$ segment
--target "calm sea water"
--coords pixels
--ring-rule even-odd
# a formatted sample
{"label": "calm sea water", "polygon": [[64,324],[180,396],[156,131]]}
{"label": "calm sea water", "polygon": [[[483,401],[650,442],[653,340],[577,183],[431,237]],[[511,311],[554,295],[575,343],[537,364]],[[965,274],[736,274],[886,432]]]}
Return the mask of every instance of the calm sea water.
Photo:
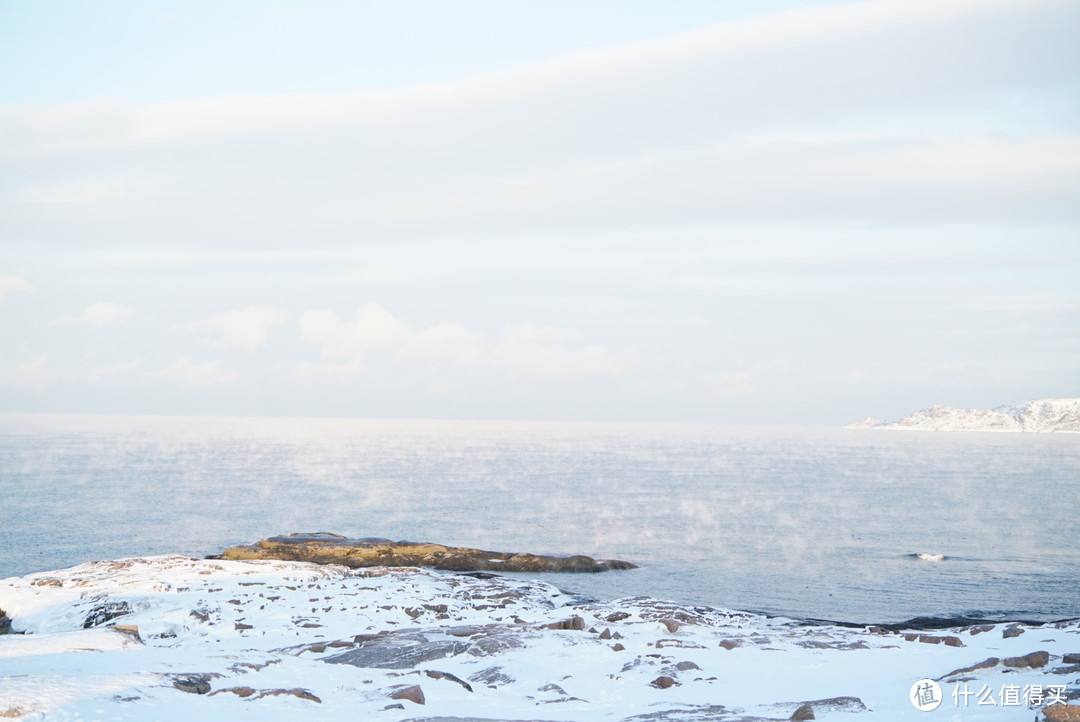
{"label": "calm sea water", "polygon": [[[313,531],[427,541],[508,551],[591,555],[640,563],[637,571],[548,577],[562,588],[601,598],[640,595],[799,617],[884,623],[924,615],[985,615],[997,618],[1056,619],[1080,615],[1080,435],[896,432],[808,428],[280,419],[0,415],[0,578],[67,566],[90,560],[172,552],[203,555],[279,533]],[[947,555],[944,562],[918,561],[919,553]]]}

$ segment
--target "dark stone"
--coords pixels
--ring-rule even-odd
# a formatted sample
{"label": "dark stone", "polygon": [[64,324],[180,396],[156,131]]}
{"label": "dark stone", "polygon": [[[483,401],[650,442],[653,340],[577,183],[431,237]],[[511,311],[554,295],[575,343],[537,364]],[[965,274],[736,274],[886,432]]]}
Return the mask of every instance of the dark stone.
{"label": "dark stone", "polygon": [[505,673],[500,667],[492,666],[471,675],[469,679],[474,682],[481,683],[491,686],[495,686],[512,683],[516,679]]}
{"label": "dark stone", "polygon": [[699,670],[701,669],[697,664],[691,661],[681,661],[675,665],[676,670],[680,671]]}
{"label": "dark stone", "polygon": [[1017,637],[1023,634],[1025,630],[1020,627],[1016,625],[1013,625],[1003,631],[1002,636],[1004,638],[1012,638]]}
{"label": "dark stone", "polygon": [[434,670],[425,670],[424,672],[429,678],[436,679],[442,679],[453,682],[458,684],[471,693],[473,690],[472,686],[455,675],[452,674]]}
{"label": "dark stone", "polygon": [[471,646],[468,642],[456,641],[443,641],[429,642],[425,641],[408,644],[392,644],[373,646],[362,646],[321,660],[331,664],[345,664],[365,668],[400,669],[411,668],[423,663],[455,656],[466,652]]}
{"label": "dark stone", "polygon": [[1064,655],[1062,659],[1062,663],[1067,665],[1074,664],[1080,664],[1080,653],[1070,653]]}
{"label": "dark stone", "polygon": [[391,541],[380,539],[350,539],[336,534],[314,533],[271,537],[249,546],[238,546],[227,549],[217,558],[238,560],[255,559],[273,559],[343,565],[353,568],[375,566],[420,566],[460,572],[576,572],[587,573],[636,568],[632,563],[616,560],[599,560],[579,555],[566,557],[489,551],[467,548],[456,548],[427,542]]}
{"label": "dark stone", "polygon": [[812,720],[816,719],[812,706],[808,703],[804,703],[794,711],[789,719],[801,721]]}
{"label": "dark stone", "polygon": [[867,708],[860,698],[852,696],[840,696],[836,697],[809,701],[803,703],[817,710],[822,710],[832,712],[842,711],[847,712],[856,712],[867,711]]}
{"label": "dark stone", "polygon": [[722,705],[703,705],[644,713],[622,719],[621,722],[719,722],[723,720],[729,720],[733,722],[771,722],[767,718],[749,717],[735,713]]}
{"label": "dark stone", "polygon": [[207,675],[195,674],[194,675],[178,676],[173,678],[173,686],[181,691],[194,694],[206,694],[210,692],[211,687],[209,683],[209,678]]}
{"label": "dark stone", "polygon": [[650,682],[650,686],[660,689],[666,689],[674,686],[678,686],[680,683],[670,676],[662,675]]}
{"label": "dark stone", "polygon": [[119,602],[110,602],[99,605],[91,609],[84,621],[83,628],[87,629],[98,626],[112,620],[132,613],[132,609],[128,603],[123,601]]}
{"label": "dark stone", "polygon": [[12,619],[6,615],[4,610],[0,609],[0,635],[6,634],[10,633]]}
{"label": "dark stone", "polygon": [[1050,674],[1061,675],[1080,675],[1080,664],[1079,664],[1056,667],[1049,671]]}

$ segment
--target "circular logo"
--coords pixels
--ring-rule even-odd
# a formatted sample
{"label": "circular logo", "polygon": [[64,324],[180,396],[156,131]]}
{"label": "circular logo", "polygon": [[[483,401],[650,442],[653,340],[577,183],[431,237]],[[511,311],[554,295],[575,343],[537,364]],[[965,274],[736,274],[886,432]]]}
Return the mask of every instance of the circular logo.
{"label": "circular logo", "polygon": [[913,684],[909,693],[909,699],[915,708],[925,712],[934,710],[942,703],[942,692],[938,683],[930,679],[922,679]]}

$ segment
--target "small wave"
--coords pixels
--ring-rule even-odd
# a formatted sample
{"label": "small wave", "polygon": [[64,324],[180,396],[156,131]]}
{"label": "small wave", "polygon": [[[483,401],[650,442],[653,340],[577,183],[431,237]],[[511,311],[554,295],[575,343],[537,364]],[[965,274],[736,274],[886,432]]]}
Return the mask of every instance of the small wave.
{"label": "small wave", "polygon": [[942,554],[915,553],[908,556],[920,561],[933,562],[941,562],[946,560],[946,556]]}

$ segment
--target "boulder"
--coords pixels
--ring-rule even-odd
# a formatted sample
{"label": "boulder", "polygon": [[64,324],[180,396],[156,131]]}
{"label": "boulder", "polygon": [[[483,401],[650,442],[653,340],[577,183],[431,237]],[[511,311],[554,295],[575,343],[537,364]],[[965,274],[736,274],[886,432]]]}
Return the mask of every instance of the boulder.
{"label": "boulder", "polygon": [[1017,657],[1007,658],[1002,661],[1003,666],[1017,668],[1040,668],[1046,666],[1049,661],[1049,653],[1046,651],[1036,651],[1023,656]]}
{"label": "boulder", "polygon": [[422,689],[419,685],[408,685],[399,687],[389,694],[389,698],[397,700],[407,700],[419,705],[423,705],[427,702]]}
{"label": "boulder", "polygon": [[1053,705],[1044,708],[1042,711],[1046,722],[1080,722],[1080,706],[1072,705]]}
{"label": "boulder", "polygon": [[523,553],[496,552],[476,549],[452,547],[428,542],[393,541],[373,538],[353,539],[330,533],[303,533],[271,537],[251,545],[230,547],[215,558],[234,560],[267,559],[334,564],[355,568],[377,566],[407,566],[430,567],[449,571],[562,572],[590,573],[637,568],[633,563],[616,560],[597,560],[587,556],[552,556]]}
{"label": "boulder", "polygon": [[173,686],[177,689],[184,692],[201,695],[209,693],[211,688],[209,681],[209,675],[199,674],[192,674],[190,675],[178,675],[173,677],[172,682]]}

